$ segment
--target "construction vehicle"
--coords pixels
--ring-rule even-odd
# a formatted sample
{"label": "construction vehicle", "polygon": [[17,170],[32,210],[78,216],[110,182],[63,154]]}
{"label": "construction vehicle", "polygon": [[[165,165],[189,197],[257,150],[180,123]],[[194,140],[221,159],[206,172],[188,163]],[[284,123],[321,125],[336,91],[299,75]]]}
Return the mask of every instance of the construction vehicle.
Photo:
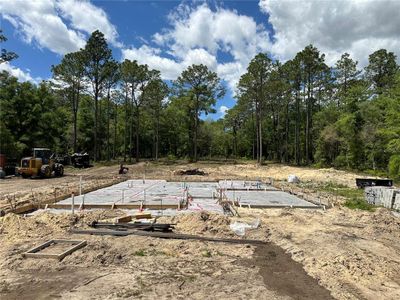
{"label": "construction vehicle", "polygon": [[76,168],[86,168],[91,167],[90,163],[90,159],[89,154],[85,152],[86,153],[80,152],[82,153],[75,153],[72,155],[71,156],[71,164]]}
{"label": "construction vehicle", "polygon": [[64,166],[60,163],[55,163],[55,156],[50,149],[46,148],[33,148],[33,157],[26,157],[22,158],[21,162],[21,166],[18,170],[18,173],[24,178],[34,178],[38,177],[45,178],[50,178],[54,172],[55,177],[62,177],[64,173]]}

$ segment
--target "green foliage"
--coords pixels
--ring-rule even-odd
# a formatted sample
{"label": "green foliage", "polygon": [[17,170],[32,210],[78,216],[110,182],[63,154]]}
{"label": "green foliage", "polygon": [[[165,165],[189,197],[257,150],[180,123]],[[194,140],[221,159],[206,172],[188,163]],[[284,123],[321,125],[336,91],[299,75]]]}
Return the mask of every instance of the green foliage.
{"label": "green foliage", "polygon": [[222,98],[225,93],[225,89],[221,83],[216,73],[211,71],[203,64],[189,66],[174,82],[174,91],[177,101],[181,102],[183,109],[186,113],[189,139],[191,142],[191,158],[195,161],[197,161],[198,155],[198,150],[199,118],[201,113],[207,114],[216,112],[214,107],[218,98]]}
{"label": "green foliage", "polygon": [[48,147],[56,151],[65,151],[67,146],[66,136],[65,134],[68,124],[65,120],[67,119],[67,115],[63,107],[59,105],[58,101],[52,92],[49,85],[44,82],[37,86],[27,82],[23,83],[19,83],[16,79],[5,72],[0,75],[2,79],[0,86],[0,119],[2,120],[1,149],[13,156],[30,155],[32,147]]}
{"label": "green foliage", "polygon": [[[116,62],[103,34],[95,30],[88,40],[84,48],[77,52],[66,54],[59,65],[52,67],[54,80],[52,84],[20,83],[6,72],[0,72],[0,151],[16,157],[29,154],[33,146],[49,147],[59,152],[86,151],[95,159],[122,160],[143,157],[157,159],[164,156],[171,162],[181,158],[226,160],[232,158],[254,159],[260,164],[264,160],[298,164],[351,169],[369,170],[375,174],[389,174],[394,178],[399,177],[400,133],[400,74],[395,55],[382,49],[371,54],[364,74],[360,74],[357,63],[345,52],[332,69],[325,64],[325,55],[312,45],[308,45],[292,59],[283,64],[260,52],[253,58],[237,84],[236,105],[228,110],[221,120],[207,119],[207,114],[215,112],[216,102],[224,96],[225,88],[216,74],[203,65],[190,65],[172,84],[162,81],[160,72],[134,61],[126,60],[121,63]],[[351,192],[342,190],[348,199],[352,199]],[[0,32],[0,42],[7,40]]]}
{"label": "green foliage", "polygon": [[374,211],[375,209],[374,205],[367,203],[364,199],[360,198],[347,199],[344,205],[349,208],[352,209],[358,209],[368,211]]}
{"label": "green foliage", "polygon": [[4,154],[8,157],[14,156],[16,155],[17,157],[21,156],[22,152],[23,149],[17,149],[17,146],[15,141],[14,136],[11,131],[7,128],[3,122],[4,121],[0,121],[0,153]]}
{"label": "green foliage", "polygon": [[[1,46],[0,63],[8,62],[19,57],[18,56],[15,52],[7,51],[7,50]],[[0,29],[0,43],[8,41],[7,40],[7,39],[2,33],[2,29]]]}
{"label": "green foliage", "polygon": [[143,256],[141,257],[146,256],[146,254],[144,250],[142,249],[135,251],[134,254],[136,256]]}
{"label": "green foliage", "polygon": [[358,209],[370,211],[374,211],[374,206],[366,202],[364,198],[364,189],[351,188],[345,185],[339,184],[332,182],[327,183],[321,184],[316,185],[312,183],[303,183],[304,186],[315,191],[319,191],[329,193],[333,195],[345,198],[345,206],[352,209]]}
{"label": "green foliage", "polygon": [[202,252],[202,256],[208,258],[212,257],[212,254],[210,250],[208,249],[207,249]]}
{"label": "green foliage", "polygon": [[93,157],[95,161],[101,157],[101,153],[99,145],[99,132],[101,135],[101,124],[99,120],[99,99],[105,87],[106,80],[109,73],[109,64],[112,59],[112,52],[108,45],[103,33],[96,29],[90,36],[82,52],[84,64],[84,75],[87,77],[91,84],[94,103],[94,126],[92,130],[94,134],[93,139]]}
{"label": "green foliage", "polygon": [[391,88],[395,81],[395,77],[399,69],[398,65],[396,63],[396,57],[393,52],[389,52],[385,49],[381,49],[376,51],[369,56],[369,65],[365,68],[367,77],[372,83],[375,89],[378,94],[382,94],[387,88]]}
{"label": "green foliage", "polygon": [[66,54],[63,58],[60,64],[56,66],[52,66],[52,70],[55,81],[54,85],[63,97],[64,95],[68,100],[72,115],[73,125],[73,149],[75,153],[77,150],[77,116],[82,92],[85,88],[84,69],[84,54],[82,50],[81,51]]}
{"label": "green foliage", "polygon": [[391,176],[395,179],[400,179],[400,154],[396,155],[394,155],[390,157],[389,163],[388,167],[390,176]]}

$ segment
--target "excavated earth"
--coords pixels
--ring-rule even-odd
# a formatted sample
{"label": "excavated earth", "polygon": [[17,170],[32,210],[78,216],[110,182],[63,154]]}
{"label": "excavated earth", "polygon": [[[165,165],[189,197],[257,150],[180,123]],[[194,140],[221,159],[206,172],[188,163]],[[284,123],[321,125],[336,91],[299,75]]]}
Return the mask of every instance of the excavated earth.
{"label": "excavated earth", "polygon": [[[372,212],[351,210],[341,206],[339,201],[333,208],[325,210],[281,209],[239,209],[240,218],[211,214],[206,218],[199,213],[159,218],[159,222],[177,223],[176,232],[223,238],[240,238],[229,229],[229,224],[235,221],[251,223],[258,218],[261,226],[246,231],[245,238],[266,241],[261,245],[232,244],[201,241],[176,240],[136,236],[119,237],[79,235],[69,233],[70,227],[87,228],[92,221],[123,215],[122,211],[85,211],[72,216],[67,213],[55,215],[45,211],[31,216],[8,214],[0,218],[0,299],[152,299],[156,298],[167,299],[346,299],[400,299],[400,218],[387,209],[379,208]],[[329,182],[353,187],[356,174],[328,169],[320,170],[271,165],[260,168],[249,164],[238,165],[200,164],[160,165],[144,163],[130,166],[128,175],[118,179],[118,166],[99,167],[83,170],[70,170],[64,178],[37,180],[10,179],[0,182],[2,200],[14,194],[17,202],[33,192],[39,199],[53,194],[55,187],[63,188],[63,184],[76,189],[80,175],[86,184],[104,181],[140,178],[146,173],[146,178],[160,178],[171,180],[259,179],[265,180],[270,177],[281,181],[290,174],[296,174],[301,180],[324,183]],[[87,246],[76,251],[62,260],[24,258],[22,253],[52,238],[87,240]],[[206,172],[208,176],[175,176],[174,171],[198,168]],[[329,198],[329,194],[321,196]]]}

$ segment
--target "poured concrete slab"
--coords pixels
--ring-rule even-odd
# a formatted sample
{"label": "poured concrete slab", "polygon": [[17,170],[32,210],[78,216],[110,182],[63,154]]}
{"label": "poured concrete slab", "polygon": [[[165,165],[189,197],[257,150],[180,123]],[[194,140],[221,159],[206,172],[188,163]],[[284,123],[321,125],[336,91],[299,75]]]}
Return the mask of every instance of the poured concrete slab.
{"label": "poured concrete slab", "polygon": [[220,188],[230,190],[275,190],[277,189],[260,181],[250,181],[230,180],[222,180],[218,183]]}
{"label": "poured concrete slab", "polygon": [[314,208],[319,206],[282,191],[226,191],[225,193],[229,200],[238,201],[241,206],[260,207],[291,207],[289,206],[298,207],[306,207]]}
{"label": "poured concrete slab", "polygon": [[[188,206],[187,211],[200,211],[205,210],[223,213],[223,209],[217,202],[218,195],[217,191],[221,184],[225,186],[235,187],[232,191],[228,189],[225,193],[229,200],[238,200],[241,205],[255,207],[285,207],[289,206],[298,207],[316,207],[316,205],[284,192],[276,190],[271,191],[272,187],[264,184],[260,184],[255,181],[220,181],[220,183],[212,182],[168,182],[164,180],[130,180],[105,188],[101,189],[79,196],[75,196],[74,202],[78,207],[82,202],[86,205],[92,204],[93,208],[97,205],[110,205],[115,204],[132,208],[137,206],[141,207],[141,202],[145,205],[156,207],[156,209],[165,209],[176,206],[183,201],[186,197],[185,193],[188,192]],[[69,198],[59,202],[61,204],[71,205],[73,199]]]}
{"label": "poured concrete slab", "polygon": [[[181,182],[168,182],[164,180],[129,180],[118,184],[79,196],[74,197],[75,205],[79,205],[84,201],[84,205],[95,204],[109,204],[110,206],[114,203],[117,204],[127,204],[144,203],[150,205],[178,205],[185,197],[186,190],[190,197],[188,210],[208,210],[222,212],[222,209],[214,198],[214,194],[218,186],[217,182],[191,182],[187,183]],[[72,197],[59,202],[61,204],[65,204],[72,205]]]}

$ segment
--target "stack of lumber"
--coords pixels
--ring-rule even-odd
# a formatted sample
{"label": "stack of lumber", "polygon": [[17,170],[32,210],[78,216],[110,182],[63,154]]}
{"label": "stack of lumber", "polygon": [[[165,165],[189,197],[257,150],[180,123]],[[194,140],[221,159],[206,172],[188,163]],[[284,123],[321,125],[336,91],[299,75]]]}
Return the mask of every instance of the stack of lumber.
{"label": "stack of lumber", "polygon": [[365,187],[365,197],[368,203],[379,206],[382,206],[391,209],[400,209],[400,189],[398,189],[391,187],[373,186],[375,187]]}

